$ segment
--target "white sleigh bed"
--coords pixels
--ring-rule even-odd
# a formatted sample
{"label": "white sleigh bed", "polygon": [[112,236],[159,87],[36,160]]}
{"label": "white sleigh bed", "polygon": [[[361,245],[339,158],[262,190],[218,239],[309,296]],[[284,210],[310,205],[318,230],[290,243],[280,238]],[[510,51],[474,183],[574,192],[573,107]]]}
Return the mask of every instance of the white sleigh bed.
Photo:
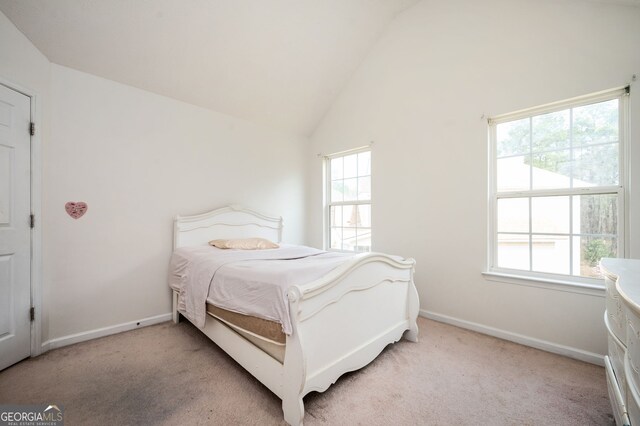
{"label": "white sleigh bed", "polygon": [[[417,341],[418,331],[416,320],[419,308],[418,296],[413,280],[414,259],[401,260],[384,254],[364,253],[351,258],[320,279],[301,285],[292,285],[287,292],[292,332],[286,336],[282,363],[243,337],[222,321],[208,315],[202,331],[213,341],[282,400],[285,421],[292,425],[301,425],[304,417],[303,396],[312,391],[324,391],[344,373],[362,368],[376,358],[387,345],[404,337],[411,341]],[[235,205],[194,216],[178,216],[175,221],[174,236],[174,248],[206,245],[211,239],[263,237],[280,243],[282,232],[282,218],[270,217]],[[177,323],[181,317],[178,308],[178,293],[173,290],[173,320]]]}

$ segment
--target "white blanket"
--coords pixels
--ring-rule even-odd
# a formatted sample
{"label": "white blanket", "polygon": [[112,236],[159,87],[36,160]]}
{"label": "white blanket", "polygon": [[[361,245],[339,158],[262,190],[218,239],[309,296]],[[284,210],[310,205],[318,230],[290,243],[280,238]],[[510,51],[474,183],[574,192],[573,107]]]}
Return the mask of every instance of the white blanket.
{"label": "white blanket", "polygon": [[179,292],[178,310],[197,326],[203,328],[205,323],[207,302],[224,309],[269,320],[280,322],[284,333],[291,334],[292,330],[287,295],[288,288],[293,285],[304,284],[320,278],[353,256],[349,254],[327,252],[304,246],[282,245],[279,249],[261,250],[223,250],[208,246],[185,247],[177,249],[172,256],[170,271],[170,287]]}

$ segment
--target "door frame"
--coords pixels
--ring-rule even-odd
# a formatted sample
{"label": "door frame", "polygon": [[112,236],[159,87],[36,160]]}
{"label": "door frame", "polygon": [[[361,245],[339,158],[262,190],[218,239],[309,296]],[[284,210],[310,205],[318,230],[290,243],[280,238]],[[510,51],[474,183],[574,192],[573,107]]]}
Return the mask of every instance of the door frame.
{"label": "door frame", "polygon": [[35,308],[35,318],[31,323],[30,331],[31,357],[35,357],[43,352],[42,343],[42,236],[42,137],[43,130],[42,109],[42,97],[37,92],[0,77],[0,84],[12,90],[20,93],[30,98],[30,110],[31,122],[35,124],[35,135],[30,135],[30,193],[31,214],[35,216],[35,226],[31,230],[31,251],[30,272],[31,280],[30,284],[31,306]]}

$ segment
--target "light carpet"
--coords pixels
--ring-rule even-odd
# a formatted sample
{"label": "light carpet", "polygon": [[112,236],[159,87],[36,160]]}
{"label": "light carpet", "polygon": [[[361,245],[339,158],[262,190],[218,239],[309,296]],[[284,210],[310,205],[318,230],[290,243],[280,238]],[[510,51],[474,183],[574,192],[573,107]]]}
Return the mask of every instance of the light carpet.
{"label": "light carpet", "polygon": [[[305,397],[305,425],[613,425],[603,368],[448,325],[419,318],[420,343],[402,341],[387,347],[377,359],[361,370],[344,375],[324,393],[311,393]],[[42,403],[64,405],[65,425],[206,425],[284,425],[280,400],[187,321],[175,325],[169,322],[54,350],[34,359],[29,359],[0,372],[0,403],[38,404]]]}

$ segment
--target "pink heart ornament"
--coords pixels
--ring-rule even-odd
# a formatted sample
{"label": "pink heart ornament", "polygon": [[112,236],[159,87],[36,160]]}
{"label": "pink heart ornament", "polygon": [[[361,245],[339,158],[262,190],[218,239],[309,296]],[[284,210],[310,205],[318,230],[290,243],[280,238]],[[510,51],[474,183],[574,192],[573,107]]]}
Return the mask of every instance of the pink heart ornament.
{"label": "pink heart ornament", "polygon": [[73,219],[77,219],[81,217],[87,212],[88,206],[85,202],[67,202],[65,205],[65,210]]}

